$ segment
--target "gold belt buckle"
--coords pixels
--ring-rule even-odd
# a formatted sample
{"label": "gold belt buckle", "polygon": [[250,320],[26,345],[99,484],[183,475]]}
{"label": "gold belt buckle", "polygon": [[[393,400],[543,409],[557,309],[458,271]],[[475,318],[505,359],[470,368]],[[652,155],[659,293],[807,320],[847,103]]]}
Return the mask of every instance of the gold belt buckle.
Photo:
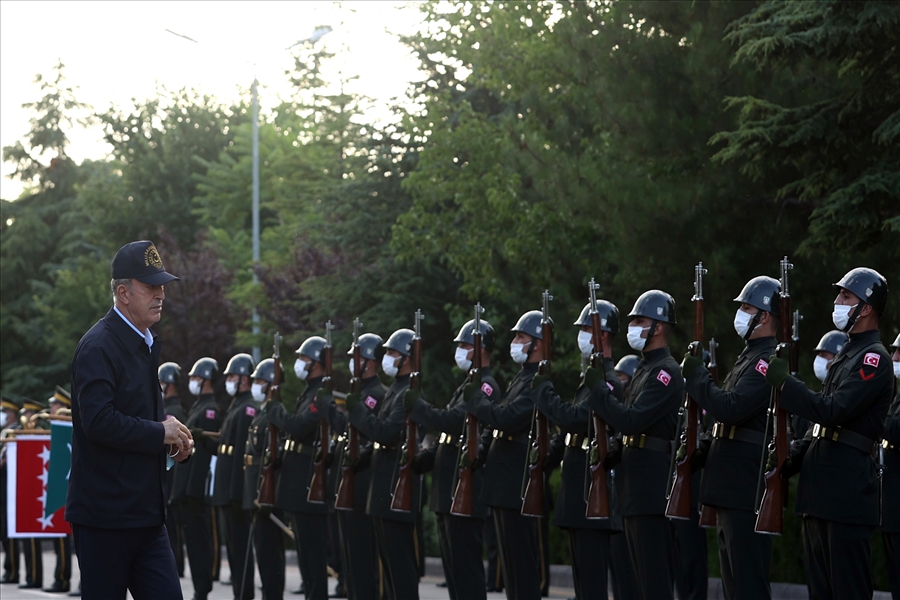
{"label": "gold belt buckle", "polygon": [[823,429],[820,424],[815,424],[813,430],[813,434],[812,434],[814,438],[819,438],[821,433]]}
{"label": "gold belt buckle", "polygon": [[573,442],[573,434],[569,433],[566,434],[565,442],[566,446],[571,446]]}
{"label": "gold belt buckle", "polygon": [[732,441],[736,432],[736,426],[732,425],[729,430],[728,437]]}
{"label": "gold belt buckle", "polygon": [[716,422],[713,427],[712,433],[714,438],[718,438],[722,437],[723,433],[723,429],[724,424],[720,422]]}
{"label": "gold belt buckle", "polygon": [[835,427],[832,432],[832,433],[831,437],[832,441],[838,441],[839,436],[841,431],[841,427]]}
{"label": "gold belt buckle", "polygon": [[643,449],[645,443],[646,437],[645,433],[640,435],[639,448]]}

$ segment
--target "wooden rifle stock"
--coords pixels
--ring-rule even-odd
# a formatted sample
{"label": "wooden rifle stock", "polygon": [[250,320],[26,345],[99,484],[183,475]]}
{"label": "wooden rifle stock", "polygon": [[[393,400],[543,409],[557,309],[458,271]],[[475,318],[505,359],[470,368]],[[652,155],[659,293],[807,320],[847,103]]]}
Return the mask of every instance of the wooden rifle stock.
{"label": "wooden rifle stock", "polygon": [[[699,526],[703,528],[713,528],[717,526],[717,512],[716,507],[706,505],[702,505],[700,511]],[[718,385],[719,380],[716,356],[716,350],[719,344],[711,337],[709,345],[710,361],[708,366],[708,370],[711,376],[711,380]]]}
{"label": "wooden rifle stock", "polygon": [[[520,512],[523,516],[544,517],[544,465],[548,451],[549,443],[549,426],[545,415],[536,409],[534,419],[536,425],[536,431],[530,445],[528,460],[528,481],[524,493],[522,507]],[[549,317],[549,302],[552,298],[547,290],[543,293],[542,341],[543,356],[539,366],[539,373],[547,377],[551,375],[552,322]]]}
{"label": "wooden rifle stock", "polygon": [[[606,423],[596,412],[592,412],[592,417],[594,432],[589,455],[590,485],[585,514],[586,519],[608,519],[610,515],[609,490],[604,465],[608,451],[608,443]],[[596,290],[599,286],[592,277],[589,286],[589,299],[591,303],[591,322],[592,340],[594,353],[591,358],[592,368],[604,369],[603,361],[601,335],[602,329],[599,314],[596,303]]]}
{"label": "wooden rifle stock", "polygon": [[[354,466],[357,461],[359,449],[358,432],[356,427],[348,423],[348,437],[342,457],[341,478],[336,495],[335,510],[353,510],[355,494],[355,477]],[[358,343],[360,322],[357,317],[354,321],[353,363],[354,371],[350,384],[351,393],[358,393],[360,388],[360,382],[362,374],[362,363],[361,350]]]}
{"label": "wooden rifle stock", "polygon": [[[260,507],[274,507],[275,491],[275,466],[279,442],[279,430],[269,419],[268,424],[269,439],[268,444],[268,461],[263,463],[262,475],[256,502]],[[280,336],[276,331],[274,345],[274,380],[269,391],[269,402],[281,402],[281,396],[280,387],[281,383]]]}
{"label": "wooden rifle stock", "polygon": [[[390,507],[392,511],[405,512],[412,512],[413,470],[413,464],[418,448],[418,442],[417,423],[407,414],[406,425],[406,439],[401,449],[400,462],[397,480],[394,490]],[[412,344],[412,370],[409,389],[420,389],[421,383],[421,346],[420,323],[423,317],[420,310],[416,310],[415,319],[415,333]]]}
{"label": "wooden rifle stock", "polygon": [[[313,476],[309,486],[307,501],[316,504],[323,504],[325,500],[325,492],[327,480],[327,469],[330,447],[330,429],[327,421],[324,417],[319,420],[318,431],[318,442],[319,448],[313,464]],[[324,373],[322,389],[333,392],[332,371],[332,352],[331,335],[332,325],[330,319],[326,324],[326,344],[323,351],[324,357]]]}

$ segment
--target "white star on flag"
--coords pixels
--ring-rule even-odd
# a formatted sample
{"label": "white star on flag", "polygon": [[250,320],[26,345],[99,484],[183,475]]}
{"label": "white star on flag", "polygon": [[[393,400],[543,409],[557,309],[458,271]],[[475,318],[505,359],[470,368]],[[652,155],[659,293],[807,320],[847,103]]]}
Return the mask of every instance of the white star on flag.
{"label": "white star on flag", "polygon": [[38,455],[42,460],[44,464],[48,464],[50,456],[50,451],[48,446],[44,446],[46,447],[43,447],[42,452]]}
{"label": "white star on flag", "polygon": [[41,523],[42,529],[53,528],[53,519],[54,515],[52,514],[46,517],[37,519],[38,522]]}
{"label": "white star on flag", "polygon": [[42,495],[38,498],[44,508],[46,508],[47,498],[47,491],[45,487],[42,491]]}
{"label": "white star on flag", "polygon": [[45,468],[42,473],[38,478],[42,481],[44,487],[46,488],[48,482],[49,474],[47,469]]}

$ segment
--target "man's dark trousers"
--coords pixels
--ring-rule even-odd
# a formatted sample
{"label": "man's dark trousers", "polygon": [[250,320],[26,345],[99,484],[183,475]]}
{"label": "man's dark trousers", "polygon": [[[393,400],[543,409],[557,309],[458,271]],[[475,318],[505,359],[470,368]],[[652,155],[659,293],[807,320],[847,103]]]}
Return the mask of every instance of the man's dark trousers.
{"label": "man's dark trousers", "polygon": [[183,598],[174,558],[165,525],[136,528],[104,529],[72,524],[75,550],[82,576],[81,582],[82,598],[86,600],[98,599],[109,600],[125,599],[126,591],[130,591],[135,600],[166,600]]}

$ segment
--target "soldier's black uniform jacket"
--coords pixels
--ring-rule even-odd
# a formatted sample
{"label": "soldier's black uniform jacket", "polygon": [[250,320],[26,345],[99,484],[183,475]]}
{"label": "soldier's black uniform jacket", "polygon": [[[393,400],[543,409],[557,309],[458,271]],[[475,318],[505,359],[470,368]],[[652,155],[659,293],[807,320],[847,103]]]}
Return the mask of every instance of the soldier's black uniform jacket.
{"label": "soldier's black uniform jacket", "polygon": [[538,369],[538,363],[525,363],[509,385],[501,402],[492,403],[485,392],[475,392],[467,404],[467,410],[489,426],[482,437],[493,434],[493,440],[490,444],[486,467],[489,479],[485,492],[485,503],[489,506],[506,508],[518,511],[522,506],[522,477],[527,461],[529,437],[534,407],[531,395],[531,382]]}
{"label": "soldier's black uniform jacket", "polygon": [[[169,417],[173,417],[183,424],[186,420],[184,410],[177,395],[164,399],[164,419],[168,419]],[[167,471],[167,483],[169,491],[169,502],[177,501],[175,486],[176,465]],[[193,461],[188,461],[188,465]]]}
{"label": "soldier's black uniform jacket", "polygon": [[226,506],[232,503],[241,503],[243,499],[243,451],[245,447],[250,425],[257,412],[257,406],[249,390],[236,395],[224,420],[216,452],[217,458],[213,493],[211,499],[211,504],[215,506]]}
{"label": "soldier's black uniform jacket", "polygon": [[322,386],[322,377],[308,379],[306,386],[297,400],[294,414],[290,415],[280,402],[274,402],[268,410],[269,420],[287,435],[283,452],[280,471],[277,482],[275,504],[277,508],[295,513],[316,514],[327,514],[327,505],[307,502],[307,497],[313,473],[313,465],[316,455],[319,423],[323,416],[319,411],[315,402],[316,393]]}
{"label": "soldier's black uniform jacket", "polygon": [[[465,427],[467,412],[464,397],[464,389],[471,379],[468,375],[461,385],[457,388],[445,409],[438,409],[420,398],[413,407],[411,418],[416,422],[440,433],[436,443],[422,454],[433,454],[433,469],[430,508],[435,513],[450,514],[458,471],[461,437],[466,435]],[[473,473],[473,488],[472,517],[485,520],[487,513],[484,492],[483,470],[479,469]],[[480,371],[482,392],[489,402],[500,403],[502,395],[499,386],[493,377],[490,367],[483,367]]]}
{"label": "soldier's black uniform jacket", "polygon": [[712,381],[709,371],[702,367],[695,369],[684,386],[689,395],[719,423],[702,472],[700,502],[705,505],[750,511],[755,509],[756,494],[765,433],[767,412],[772,389],[765,378],[769,357],[774,353],[777,343],[773,336],[749,340],[730,373],[726,378],[721,389]]}
{"label": "soldier's black uniform jacket", "polygon": [[[268,409],[271,403],[267,403],[258,407],[256,414],[250,424],[246,444],[242,454],[244,466],[244,486],[242,504],[243,510],[249,510],[255,507],[254,502],[258,496],[262,467],[266,453],[272,450],[268,447],[269,441],[269,420]],[[278,451],[277,447],[269,454],[274,457]]]}
{"label": "soldier's black uniform jacket", "polygon": [[[589,401],[590,407],[615,429],[623,434],[624,446],[620,463],[616,468],[616,483],[619,514],[623,516],[664,515],[667,502],[666,490],[670,475],[670,451],[665,451],[665,445],[676,438],[678,408],[682,400],[684,382],[680,368],[671,355],[667,346],[643,353],[624,404],[610,394],[607,385],[598,385]],[[644,447],[638,447],[643,435]]]}
{"label": "soldier's black uniform jacket", "polygon": [[[850,339],[836,355],[827,374],[822,393],[814,393],[798,380],[789,376],[782,387],[781,406],[789,412],[799,414],[824,429],[826,437],[818,438],[815,434],[804,459],[800,475],[795,511],[825,520],[858,525],[877,526],[879,517],[878,486],[875,464],[871,455],[871,445],[883,435],[884,423],[893,394],[894,380],[889,354],[879,340],[879,331],[874,330],[850,335]],[[862,445],[869,443],[869,452],[851,445],[854,439]],[[831,439],[836,432],[838,441]]]}
{"label": "soldier's black uniform jacket", "polygon": [[897,393],[891,405],[885,423],[883,436],[884,440],[882,453],[885,467],[882,491],[883,495],[882,528],[885,532],[900,533],[900,393]]}
{"label": "soldier's black uniform jacket", "polygon": [[[183,463],[178,463],[172,468],[175,472],[172,499],[179,500],[189,497],[199,499],[205,498],[209,473],[210,460],[218,445],[217,440],[204,436],[196,436],[195,441],[195,447],[191,460]],[[219,432],[222,421],[222,414],[219,409],[214,394],[201,394],[191,408],[189,416],[184,424],[190,429],[199,429],[210,432]]]}
{"label": "soldier's black uniform jacket", "polygon": [[360,432],[370,439],[373,447],[371,462],[371,481],[367,500],[366,511],[368,515],[390,520],[414,523],[420,506],[418,477],[413,477],[413,489],[411,511],[407,513],[390,510],[400,450],[405,434],[406,413],[402,398],[410,383],[410,374],[398,376],[388,390],[376,413],[366,405],[362,396],[359,403],[353,407],[349,414],[349,420]]}
{"label": "soldier's black uniform jacket", "polygon": [[[576,391],[573,402],[564,402],[556,393],[550,381],[541,384],[532,394],[538,408],[551,422],[559,427],[566,440],[562,466],[560,486],[552,524],[560,528],[579,529],[622,530],[621,518],[616,511],[615,492],[611,478],[607,472],[611,514],[609,519],[587,519],[585,515],[586,509],[585,492],[591,481],[586,476],[587,450],[591,441],[588,437],[589,422],[592,418],[589,402],[591,391],[581,383]],[[612,387],[611,393],[621,402],[624,396],[623,387],[614,369],[614,362],[609,358],[604,358],[605,379]]]}

